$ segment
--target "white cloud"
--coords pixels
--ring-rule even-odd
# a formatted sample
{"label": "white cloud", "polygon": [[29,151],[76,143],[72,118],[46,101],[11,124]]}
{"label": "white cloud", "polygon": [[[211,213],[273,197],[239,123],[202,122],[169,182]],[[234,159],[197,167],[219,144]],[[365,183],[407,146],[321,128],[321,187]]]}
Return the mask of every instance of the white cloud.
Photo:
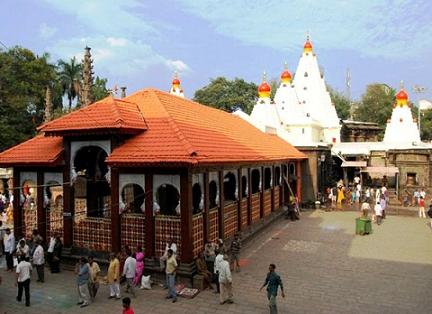
{"label": "white cloud", "polygon": [[54,36],[57,31],[57,28],[49,26],[45,23],[42,23],[39,28],[39,36],[44,39],[48,39]]}
{"label": "white cloud", "polygon": [[232,1],[228,0],[214,1],[177,0],[183,4],[184,10],[207,20],[217,32],[237,39],[247,44],[261,45],[278,49],[298,51],[305,39],[306,30],[310,30],[313,42],[319,47],[331,50],[355,50],[365,55],[374,56],[388,56],[392,57],[412,55],[427,51],[432,43],[432,20],[428,17],[432,12],[432,2],[426,1],[402,0],[382,0],[372,1],[356,0],[344,1],[336,0],[316,1],[310,0],[272,1],[244,0]]}
{"label": "white cloud", "polygon": [[103,36],[76,38],[59,41],[48,49],[57,58],[69,59],[75,56],[80,61],[83,57],[83,52],[85,45],[92,48],[91,52],[94,60],[95,72],[99,75],[105,77],[127,80],[129,78],[138,76],[144,74],[146,70],[155,65],[159,65],[164,67],[169,70],[177,70],[184,73],[190,71],[189,65],[180,60],[170,60],[162,56],[153,50],[151,46],[139,40],[134,41],[123,38],[113,38]]}

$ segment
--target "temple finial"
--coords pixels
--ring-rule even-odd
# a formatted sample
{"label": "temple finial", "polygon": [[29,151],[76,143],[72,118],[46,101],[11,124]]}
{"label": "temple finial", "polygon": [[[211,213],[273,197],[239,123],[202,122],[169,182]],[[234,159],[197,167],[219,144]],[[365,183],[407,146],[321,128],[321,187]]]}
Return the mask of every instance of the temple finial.
{"label": "temple finial", "polygon": [[265,82],[267,81],[267,75],[265,71],[264,70],[262,77],[262,81]]}
{"label": "temple finial", "polygon": [[400,82],[400,89],[403,90],[404,88],[404,82],[402,79]]}
{"label": "temple finial", "polygon": [[284,65],[284,69],[287,70],[288,70],[288,64],[285,60]]}

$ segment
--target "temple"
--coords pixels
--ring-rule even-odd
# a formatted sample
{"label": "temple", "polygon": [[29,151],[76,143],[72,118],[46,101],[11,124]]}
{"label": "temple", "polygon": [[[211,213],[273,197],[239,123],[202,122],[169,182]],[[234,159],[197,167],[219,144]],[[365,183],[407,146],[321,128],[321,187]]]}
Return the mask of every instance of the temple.
{"label": "temple", "polygon": [[170,93],[152,89],[145,89],[121,99],[116,99],[111,96],[41,125],[38,136],[0,153],[0,167],[11,167],[13,171],[13,188],[9,185],[9,191],[14,193],[14,231],[17,237],[28,236],[36,227],[44,238],[54,233],[60,233],[70,254],[103,253],[118,251],[127,244],[133,247],[142,245],[149,260],[148,269],[152,267],[152,258],[161,256],[169,239],[173,238],[179,248],[178,256],[181,262],[180,273],[193,274],[193,259],[204,247],[204,243],[220,238],[228,240],[239,230],[246,236],[282,214],[282,206],[288,202],[290,190],[301,199],[301,162],[307,157],[288,143],[276,136],[263,133],[243,120],[228,113],[193,102],[182,97],[180,82],[176,76]]}

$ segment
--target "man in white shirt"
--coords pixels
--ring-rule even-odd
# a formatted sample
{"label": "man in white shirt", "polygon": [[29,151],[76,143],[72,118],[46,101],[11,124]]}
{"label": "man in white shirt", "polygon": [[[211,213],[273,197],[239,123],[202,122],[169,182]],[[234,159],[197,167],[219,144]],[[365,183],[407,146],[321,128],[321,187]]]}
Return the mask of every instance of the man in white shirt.
{"label": "man in white shirt", "polygon": [[233,303],[232,282],[232,277],[230,267],[230,265],[228,261],[228,255],[224,255],[223,260],[219,263],[218,267],[219,271],[219,275],[220,295],[220,304],[229,303]]}
{"label": "man in white shirt", "polygon": [[41,244],[40,240],[36,240],[36,247],[33,254],[33,264],[35,265],[37,272],[38,278],[37,282],[39,282],[43,283],[44,281],[44,262],[45,264],[44,255],[44,250]]}
{"label": "man in white shirt", "polygon": [[132,253],[130,250],[126,252],[128,256],[125,262],[123,270],[123,275],[126,279],[126,293],[131,293],[134,298],[135,298],[135,294],[133,280],[135,276],[136,268],[136,262],[135,258],[132,257]]}
{"label": "man in white shirt", "polygon": [[15,238],[13,234],[10,229],[11,228],[7,228],[5,229],[6,235],[4,239],[4,249],[6,257],[7,269],[7,271],[13,271],[13,258],[12,254],[14,253],[15,249]]}
{"label": "man in white shirt", "polygon": [[56,236],[54,233],[50,238],[50,239],[47,252],[47,261],[49,265],[50,268],[52,269],[53,254],[56,242]]}
{"label": "man in white shirt", "polygon": [[224,256],[221,250],[219,249],[217,249],[217,253],[214,264],[214,271],[216,282],[217,289],[217,293],[220,293],[219,278],[219,271],[220,263],[223,261],[224,257]]}
{"label": "man in white shirt", "polygon": [[29,258],[27,256],[25,259],[20,262],[17,266],[16,270],[16,274],[18,289],[17,301],[21,303],[23,290],[23,288],[25,292],[25,296],[26,306],[30,306],[30,278],[32,270],[32,266],[29,262]]}

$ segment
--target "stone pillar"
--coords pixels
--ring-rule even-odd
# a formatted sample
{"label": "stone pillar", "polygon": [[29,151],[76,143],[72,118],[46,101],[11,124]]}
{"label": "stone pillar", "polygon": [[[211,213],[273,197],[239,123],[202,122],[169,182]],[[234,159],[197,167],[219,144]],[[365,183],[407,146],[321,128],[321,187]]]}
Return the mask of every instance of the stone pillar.
{"label": "stone pillar", "polygon": [[64,243],[63,243],[65,247],[71,247],[73,243],[73,225],[74,203],[74,190],[73,185],[71,181],[70,172],[71,167],[70,162],[70,142],[64,140],[65,158],[65,166],[63,172],[63,180],[64,184],[63,199],[64,204],[63,205],[64,209],[63,218],[63,235]]}
{"label": "stone pillar", "polygon": [[242,193],[243,189],[242,176],[242,171],[241,167],[237,170],[238,186],[238,204],[237,215],[238,227],[238,231],[241,231],[242,227],[242,209],[241,211],[242,205]]}
{"label": "stone pillar", "polygon": [[297,178],[297,196],[299,203],[300,205],[302,201],[302,162],[301,160],[297,160],[296,162]]}
{"label": "stone pillar", "polygon": [[204,211],[203,215],[204,231],[204,243],[207,243],[208,239],[210,238],[209,233],[210,228],[209,227],[209,174],[210,173],[206,172],[203,174],[204,178],[204,188],[203,186],[204,192],[203,190],[204,196]]}
{"label": "stone pillar", "polygon": [[218,172],[219,178],[219,194],[220,192],[219,199],[219,209],[218,213],[219,229],[219,237],[223,239],[224,239],[224,190],[224,179],[223,170]]}
{"label": "stone pillar", "polygon": [[263,218],[264,216],[264,197],[265,185],[264,187],[265,181],[265,167],[261,167],[261,174],[260,178],[261,182],[260,199],[260,218]]}
{"label": "stone pillar", "polygon": [[20,172],[18,169],[14,168],[13,173],[13,195],[14,199],[13,204],[14,231],[14,235],[16,239],[21,239],[23,235],[23,218],[21,205],[20,198],[21,191],[20,180]]}

